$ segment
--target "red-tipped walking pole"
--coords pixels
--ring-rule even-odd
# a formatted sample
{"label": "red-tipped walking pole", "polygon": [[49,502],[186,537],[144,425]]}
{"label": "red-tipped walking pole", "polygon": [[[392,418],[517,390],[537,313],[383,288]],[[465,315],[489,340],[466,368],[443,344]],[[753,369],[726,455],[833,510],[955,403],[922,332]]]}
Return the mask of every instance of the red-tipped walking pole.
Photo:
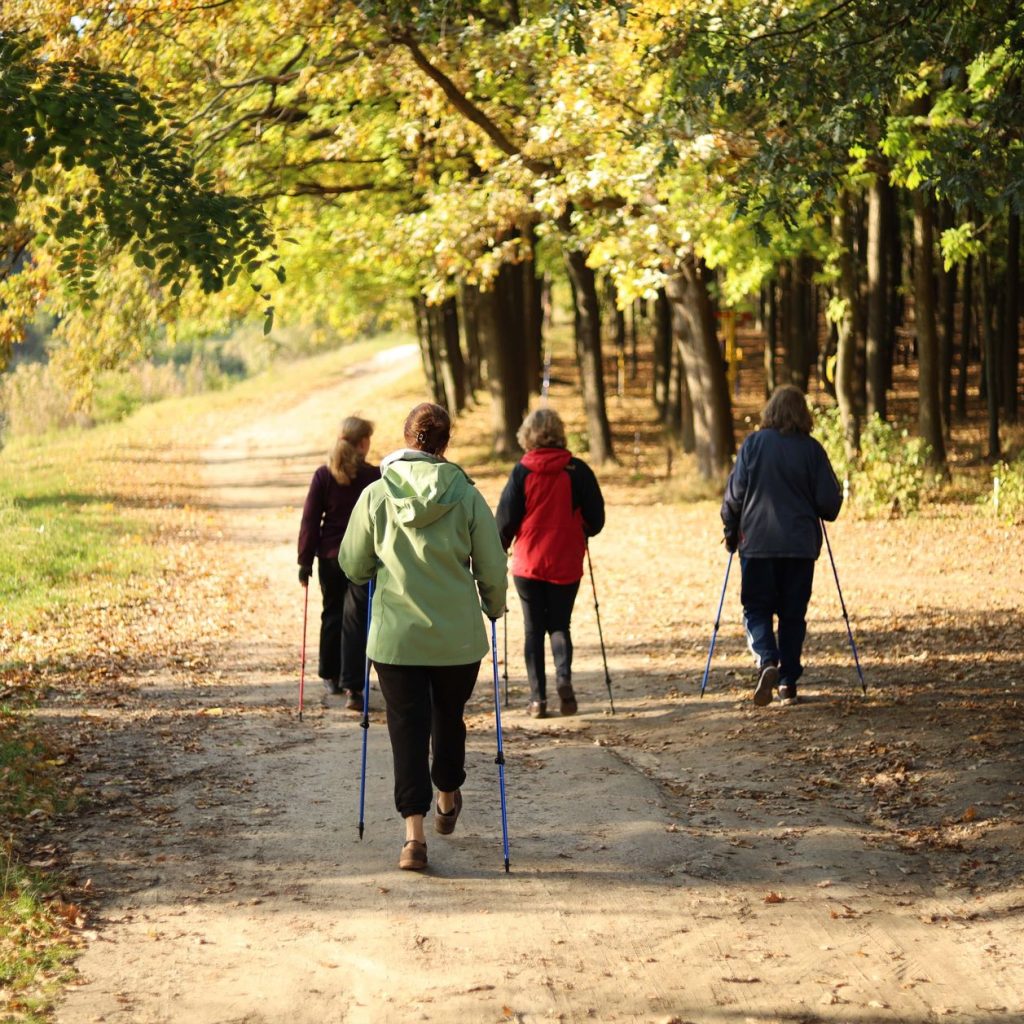
{"label": "red-tipped walking pole", "polygon": [[304,678],[306,654],[306,642],[309,586],[307,581],[303,588],[305,592],[303,622],[303,633],[301,655],[300,682],[299,683],[299,702],[298,717],[301,722],[303,714],[304,688]]}

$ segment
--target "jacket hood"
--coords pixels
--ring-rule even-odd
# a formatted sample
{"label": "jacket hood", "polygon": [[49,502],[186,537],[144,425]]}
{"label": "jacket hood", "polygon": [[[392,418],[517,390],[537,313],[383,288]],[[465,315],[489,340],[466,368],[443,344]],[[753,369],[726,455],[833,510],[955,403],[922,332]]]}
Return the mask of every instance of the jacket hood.
{"label": "jacket hood", "polygon": [[428,453],[405,448],[388,456],[382,462],[382,481],[387,501],[392,505],[397,521],[421,529],[439,520],[462,500],[472,482],[460,467]]}
{"label": "jacket hood", "polygon": [[561,472],[572,458],[572,453],[562,448],[536,448],[526,453],[521,460],[524,466],[534,472],[554,474]]}

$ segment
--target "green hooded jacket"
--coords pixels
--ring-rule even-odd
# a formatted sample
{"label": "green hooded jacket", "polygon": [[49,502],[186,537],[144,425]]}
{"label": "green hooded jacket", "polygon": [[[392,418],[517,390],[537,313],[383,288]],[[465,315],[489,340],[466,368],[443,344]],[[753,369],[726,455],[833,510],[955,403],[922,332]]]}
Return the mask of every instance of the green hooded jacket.
{"label": "green hooded jacket", "polygon": [[507,586],[506,559],[492,511],[461,467],[425,452],[404,449],[383,460],[381,479],[365,488],[358,498],[339,551],[339,562],[348,579],[361,584],[375,577],[367,652],[372,661],[401,665],[460,665],[482,660],[490,647],[480,610],[493,619],[504,612]]}

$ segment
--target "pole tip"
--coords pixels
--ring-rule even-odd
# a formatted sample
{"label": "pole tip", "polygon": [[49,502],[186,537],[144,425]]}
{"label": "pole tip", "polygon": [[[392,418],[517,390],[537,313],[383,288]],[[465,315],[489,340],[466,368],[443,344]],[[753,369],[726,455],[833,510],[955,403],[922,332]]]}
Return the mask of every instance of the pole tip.
{"label": "pole tip", "polygon": [[510,863],[508,859],[507,858],[504,862],[504,869],[506,874],[510,872]]}
{"label": "pole tip", "polygon": [[364,827],[364,823],[361,821],[358,826],[358,833],[360,841],[363,839]]}

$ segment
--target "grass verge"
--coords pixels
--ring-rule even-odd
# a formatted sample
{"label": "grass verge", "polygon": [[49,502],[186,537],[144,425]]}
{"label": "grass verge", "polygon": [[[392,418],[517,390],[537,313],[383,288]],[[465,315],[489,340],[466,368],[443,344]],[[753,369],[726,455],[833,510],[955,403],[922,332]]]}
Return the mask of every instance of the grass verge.
{"label": "grass verge", "polygon": [[165,653],[161,631],[139,631],[139,619],[152,623],[156,599],[172,615],[176,581],[186,583],[203,557],[196,527],[206,512],[187,503],[201,472],[204,444],[251,419],[253,408],[265,413],[294,402],[303,392],[336,385],[352,365],[410,339],[391,334],[290,364],[280,364],[231,388],[202,395],[175,398],[142,407],[126,419],[89,430],[70,429],[36,437],[19,437],[0,452],[0,1021],[46,1022],[80,940],[82,917],[60,875],[60,851],[46,844],[51,818],[72,809],[75,798],[75,736],[47,733],[33,711],[48,692],[69,701],[89,686],[131,686],[132,677]]}

